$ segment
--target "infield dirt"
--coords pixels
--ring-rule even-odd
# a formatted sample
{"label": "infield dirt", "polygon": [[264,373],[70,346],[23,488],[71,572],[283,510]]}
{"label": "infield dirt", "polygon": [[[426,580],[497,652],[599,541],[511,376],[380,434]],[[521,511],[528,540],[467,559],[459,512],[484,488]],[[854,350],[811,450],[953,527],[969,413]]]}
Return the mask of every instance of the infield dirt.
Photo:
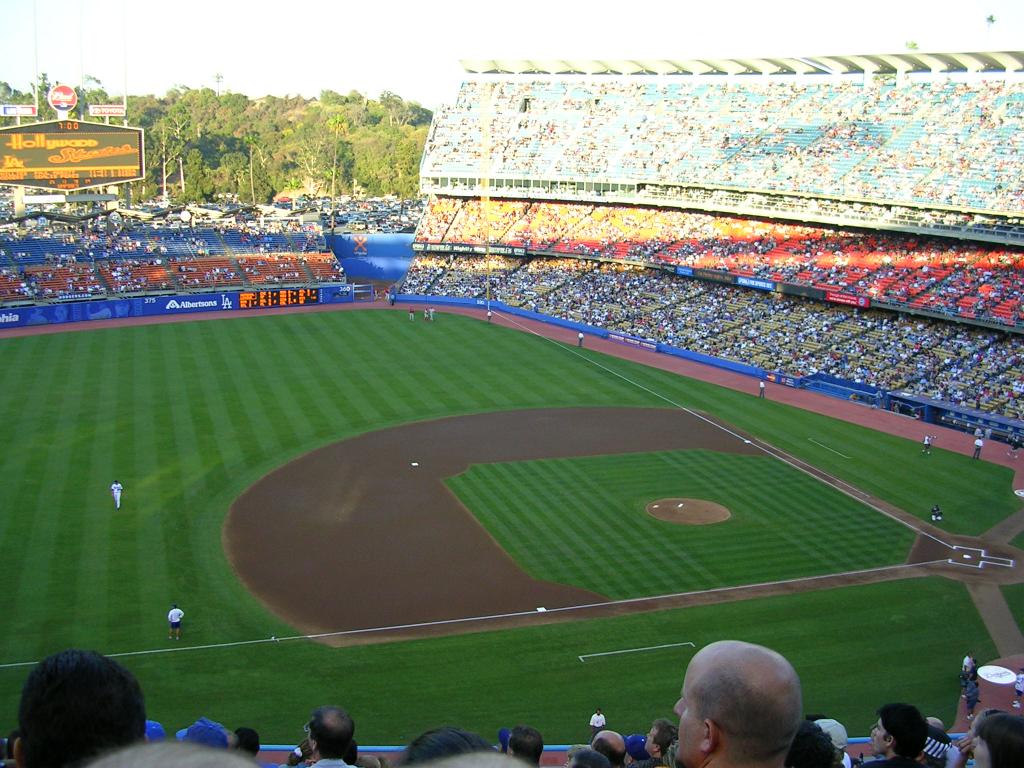
{"label": "infield dirt", "polygon": [[[510,557],[442,482],[473,464],[663,450],[700,449],[754,455],[774,452],[706,418],[673,409],[582,408],[517,411],[466,416],[414,423],[369,433],[313,451],[261,478],[233,503],[223,528],[225,549],[240,578],[273,612],[303,632],[331,644],[353,644],[603,616],[930,575],[987,580],[996,574],[948,565],[949,546],[935,538],[924,523],[905,564],[861,572],[615,602],[584,589],[532,579]],[[906,513],[862,494],[862,499],[896,518],[917,522]],[[1016,567],[999,576],[1019,579]]]}

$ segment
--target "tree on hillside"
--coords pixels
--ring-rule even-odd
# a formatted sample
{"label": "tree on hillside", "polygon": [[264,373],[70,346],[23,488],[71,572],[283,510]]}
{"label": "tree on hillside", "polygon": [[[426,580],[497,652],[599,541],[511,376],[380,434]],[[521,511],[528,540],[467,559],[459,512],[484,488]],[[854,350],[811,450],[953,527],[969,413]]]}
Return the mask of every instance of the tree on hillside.
{"label": "tree on hillside", "polygon": [[[145,130],[147,177],[130,185],[133,199],[147,199],[161,193],[180,201],[212,200],[220,194],[238,195],[239,200],[265,202],[285,189],[336,195],[352,190],[355,176],[373,194],[415,195],[418,185],[418,167],[432,113],[388,90],[375,100],[356,92],[323,91],[317,100],[295,96],[268,96],[253,100],[240,93],[217,94],[213,89],[176,86],[163,95],[132,95],[128,97],[128,122]],[[109,94],[99,80],[87,76],[80,96],[83,105],[119,102],[121,97]],[[32,87],[20,90],[15,84],[0,82],[0,99],[5,103],[33,103]],[[52,81],[44,72],[37,83],[41,95],[39,120],[55,120],[56,114],[44,102]]]}

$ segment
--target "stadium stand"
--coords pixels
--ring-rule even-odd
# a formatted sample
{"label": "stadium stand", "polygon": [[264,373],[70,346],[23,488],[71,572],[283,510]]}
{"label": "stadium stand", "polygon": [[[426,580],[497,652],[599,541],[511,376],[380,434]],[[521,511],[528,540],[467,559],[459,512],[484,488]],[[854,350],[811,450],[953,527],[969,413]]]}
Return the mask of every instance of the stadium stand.
{"label": "stadium stand", "polygon": [[7,232],[0,235],[0,304],[75,300],[116,296],[261,286],[346,283],[345,271],[328,249],[321,233],[287,223],[273,223],[264,231],[256,224],[244,222],[237,225],[219,223],[216,227],[140,224],[114,235],[91,230],[59,232],[54,226],[43,231]]}
{"label": "stadium stand", "polygon": [[439,231],[432,201],[417,240],[423,244],[442,243],[483,244],[482,222],[490,220],[492,244],[528,247],[531,252],[583,256],[598,259],[617,259],[653,265],[664,264],[725,271],[730,274],[859,295],[894,308],[923,309],[945,315],[1015,327],[1024,322],[1021,300],[1024,287],[1024,253],[1015,248],[910,235],[866,231],[862,232],[676,210],[547,202],[513,203],[497,200],[487,204],[496,211],[485,216],[483,200],[440,198],[438,217],[445,217],[445,235],[433,241],[422,233]]}
{"label": "stadium stand", "polygon": [[1024,84],[1006,79],[967,81],[946,78],[862,83],[836,78],[815,83],[765,77],[719,85],[695,77],[669,83],[646,78],[592,82],[578,80],[474,81],[464,83],[455,103],[436,112],[420,174],[425,177],[467,177],[486,163],[493,178],[544,178],[555,182],[584,179],[596,182],[670,183],[857,199],[881,202],[994,211],[1021,211],[1024,195],[1019,179],[1024,166],[1021,128]]}
{"label": "stadium stand", "polygon": [[730,62],[750,76],[717,78],[684,73],[672,78],[558,76],[531,62],[481,68],[513,73],[464,82],[454,103],[435,113],[421,168],[421,187],[432,195],[416,235],[418,255],[402,288],[405,293],[481,298],[485,294],[512,306],[792,376],[824,376],[885,391],[895,391],[1020,419],[1024,273],[1024,187],[1021,183],[1024,83],[996,65],[983,74],[964,66],[970,55],[948,55],[949,75],[904,60],[905,70],[865,70],[850,61],[845,75],[781,77],[748,62]]}

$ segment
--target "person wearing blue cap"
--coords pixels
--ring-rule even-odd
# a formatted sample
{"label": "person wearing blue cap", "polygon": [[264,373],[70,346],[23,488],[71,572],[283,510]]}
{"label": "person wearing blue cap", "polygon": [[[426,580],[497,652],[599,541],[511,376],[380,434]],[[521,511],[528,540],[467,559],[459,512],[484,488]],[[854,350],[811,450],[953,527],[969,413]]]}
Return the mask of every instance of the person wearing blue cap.
{"label": "person wearing blue cap", "polygon": [[147,719],[145,723],[145,740],[148,742],[158,742],[166,740],[166,734],[162,725],[156,721]]}
{"label": "person wearing blue cap", "polygon": [[227,749],[229,745],[229,739],[227,729],[222,725],[205,717],[201,717],[185,729],[179,730],[176,734],[177,740],[219,749]]}
{"label": "person wearing blue cap", "polygon": [[[634,757],[635,761],[634,768],[656,768],[660,766],[670,766],[669,757],[671,744],[677,739],[678,733],[676,725],[666,718],[657,718],[653,723],[645,739],[641,737],[643,750],[647,755],[646,759]],[[629,739],[627,739],[627,750],[634,754],[629,748]]]}
{"label": "person wearing blue cap", "polygon": [[631,761],[632,765],[643,763],[651,760],[651,757],[646,748],[647,737],[641,734],[631,734],[624,737],[626,752]]}

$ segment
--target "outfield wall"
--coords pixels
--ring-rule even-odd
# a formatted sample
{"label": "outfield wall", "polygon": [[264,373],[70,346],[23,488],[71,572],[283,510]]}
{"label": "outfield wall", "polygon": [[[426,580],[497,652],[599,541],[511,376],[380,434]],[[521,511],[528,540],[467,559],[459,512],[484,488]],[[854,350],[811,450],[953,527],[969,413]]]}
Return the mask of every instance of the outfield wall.
{"label": "outfield wall", "polygon": [[309,305],[347,303],[353,302],[361,286],[346,285],[326,285],[309,288],[265,288],[243,291],[164,295],[3,308],[0,312],[0,329],[18,327],[51,325],[102,320],[114,320],[157,316],[254,309],[268,309]]}
{"label": "outfield wall", "polygon": [[749,376],[761,378],[767,377],[764,369],[687,350],[677,348],[655,341],[568,320],[538,313],[507,305],[501,302],[476,298],[472,299],[405,294],[396,294],[395,301],[401,303],[412,303],[454,306],[470,306],[482,309],[490,308],[509,314],[564,328],[581,333],[652,351],[675,356]]}

